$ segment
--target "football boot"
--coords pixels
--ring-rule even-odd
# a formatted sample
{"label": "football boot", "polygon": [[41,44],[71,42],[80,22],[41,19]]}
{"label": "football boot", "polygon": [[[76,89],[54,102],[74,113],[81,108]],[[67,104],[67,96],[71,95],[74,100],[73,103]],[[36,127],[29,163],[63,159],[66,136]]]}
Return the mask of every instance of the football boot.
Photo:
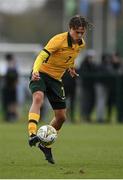
{"label": "football boot", "polygon": [[29,144],[32,148],[32,146],[36,146],[37,143],[40,142],[40,139],[38,138],[39,137],[34,134],[32,134],[29,138]]}
{"label": "football boot", "polygon": [[40,143],[39,142],[38,146],[40,150],[44,153],[45,157],[45,158],[49,163],[54,164],[55,164],[55,161],[54,161],[52,153],[51,148],[48,148],[44,146]]}

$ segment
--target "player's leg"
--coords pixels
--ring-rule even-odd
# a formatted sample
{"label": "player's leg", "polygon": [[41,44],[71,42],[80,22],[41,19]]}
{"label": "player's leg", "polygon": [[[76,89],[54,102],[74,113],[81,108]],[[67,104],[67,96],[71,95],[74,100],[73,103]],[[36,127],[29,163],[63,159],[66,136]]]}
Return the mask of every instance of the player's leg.
{"label": "player's leg", "polygon": [[[64,89],[63,85],[61,81],[58,81],[47,75],[45,75],[45,78],[47,86],[47,96],[52,107],[54,111],[55,116],[51,122],[51,124],[49,125],[51,125],[57,130],[59,130],[61,127],[66,118],[66,107],[65,96]],[[42,146],[41,142],[38,147],[39,147],[42,152],[44,153],[46,160],[48,160],[48,162],[54,164],[54,161],[53,156],[51,151],[51,147],[46,147]]]}
{"label": "player's leg", "polygon": [[32,104],[29,111],[28,124],[28,130],[30,138],[29,139],[29,145],[32,146],[36,145],[36,144],[39,140],[37,136],[36,137],[37,129],[37,125],[40,118],[40,109],[43,103],[44,99],[44,93],[41,91],[37,91],[33,93],[32,97],[33,101],[32,99]]}
{"label": "player's leg", "polygon": [[37,136],[36,137],[37,129],[37,125],[40,118],[40,110],[42,106],[44,99],[44,93],[46,89],[45,82],[43,77],[40,73],[40,79],[37,81],[30,81],[29,87],[32,93],[32,104],[29,111],[28,122],[28,130],[30,138],[29,139],[29,145],[31,146],[35,146],[36,144],[39,140]]}
{"label": "player's leg", "polygon": [[51,122],[50,123],[51,127],[52,125],[58,132],[60,130],[62,126],[66,119],[66,109],[57,109],[59,110],[54,110],[55,115]]}
{"label": "player's leg", "polygon": [[[61,128],[63,124],[66,119],[66,109],[60,109],[58,110],[54,110],[55,116],[51,122],[50,125],[54,127],[57,131],[61,129],[59,128]],[[40,149],[44,154],[46,159],[49,163],[54,164],[55,162],[52,154],[51,147],[47,147],[43,146],[40,142],[38,146]]]}
{"label": "player's leg", "polygon": [[[50,100],[50,102],[54,110],[54,113],[55,115],[50,124],[52,126],[58,131],[59,131],[66,119],[66,105],[65,100],[64,98],[64,102],[62,98],[61,101],[59,98],[59,102],[56,103],[55,101],[55,97],[54,97],[54,101],[51,101],[51,99]],[[38,146],[43,153],[44,153],[46,160],[48,160],[48,162],[54,164],[55,162],[53,158],[52,151],[51,152],[51,147],[45,147],[41,145],[43,144],[39,144]],[[51,96],[49,97],[52,98],[53,99]]]}

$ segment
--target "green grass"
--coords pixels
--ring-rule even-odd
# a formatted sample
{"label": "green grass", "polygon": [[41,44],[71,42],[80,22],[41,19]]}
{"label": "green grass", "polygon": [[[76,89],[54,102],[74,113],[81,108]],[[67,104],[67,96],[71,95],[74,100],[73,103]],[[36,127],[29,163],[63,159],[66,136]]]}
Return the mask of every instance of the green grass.
{"label": "green grass", "polygon": [[37,147],[29,148],[28,143],[27,128],[26,123],[21,123],[16,123],[11,124],[3,123],[0,124],[0,178],[3,179],[19,179],[17,178],[30,179],[67,179],[106,178],[113,178],[117,179],[119,178],[123,178],[123,125],[99,125],[95,124],[91,125],[85,124],[81,124],[75,125],[65,124],[60,133],[57,141],[53,147],[53,152],[55,157],[56,163],[55,165],[51,165],[46,162],[43,155]]}

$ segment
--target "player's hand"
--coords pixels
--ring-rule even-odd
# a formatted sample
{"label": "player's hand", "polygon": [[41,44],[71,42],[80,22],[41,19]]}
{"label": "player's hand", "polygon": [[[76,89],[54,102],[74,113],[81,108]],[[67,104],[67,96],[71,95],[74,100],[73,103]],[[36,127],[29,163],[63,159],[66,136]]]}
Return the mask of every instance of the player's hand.
{"label": "player's hand", "polygon": [[68,71],[70,73],[71,77],[78,77],[79,75],[80,74],[76,73],[75,68],[69,68]]}
{"label": "player's hand", "polygon": [[32,72],[32,80],[34,81],[38,81],[40,79],[39,72]]}

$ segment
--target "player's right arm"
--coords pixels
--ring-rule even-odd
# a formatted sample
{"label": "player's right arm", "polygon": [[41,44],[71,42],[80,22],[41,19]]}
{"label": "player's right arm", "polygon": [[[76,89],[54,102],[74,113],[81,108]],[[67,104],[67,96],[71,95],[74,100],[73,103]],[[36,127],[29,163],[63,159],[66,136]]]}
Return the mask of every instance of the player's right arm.
{"label": "player's right arm", "polygon": [[33,68],[32,76],[32,80],[39,80],[40,79],[39,72],[41,64],[45,61],[47,60],[45,59],[48,59],[50,55],[50,53],[44,49],[43,49],[37,57],[34,63]]}
{"label": "player's right arm", "polygon": [[36,59],[34,63],[32,75],[32,80],[39,80],[40,78],[39,74],[40,68],[42,63],[46,62],[49,57],[53,52],[57,51],[58,48],[59,50],[60,45],[61,47],[62,41],[64,39],[60,38],[59,39],[59,35],[57,35],[52,38],[50,40],[45,47],[40,53]]}

